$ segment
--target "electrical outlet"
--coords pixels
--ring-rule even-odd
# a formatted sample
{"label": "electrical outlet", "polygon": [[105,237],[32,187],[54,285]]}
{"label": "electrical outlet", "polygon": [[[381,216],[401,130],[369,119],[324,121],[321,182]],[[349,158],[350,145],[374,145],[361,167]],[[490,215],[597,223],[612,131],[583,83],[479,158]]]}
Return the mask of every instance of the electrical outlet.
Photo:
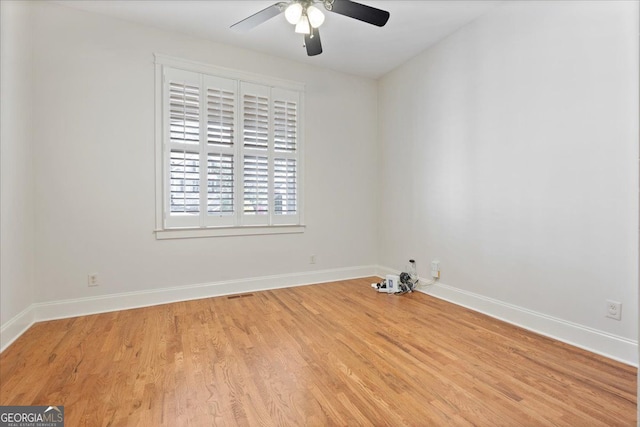
{"label": "electrical outlet", "polygon": [[311,255],[310,258],[310,264],[316,264],[316,255]]}
{"label": "electrical outlet", "polygon": [[432,278],[437,279],[441,278],[440,277],[440,262],[438,259],[434,259],[431,263],[431,274]]}
{"label": "electrical outlet", "polygon": [[608,317],[617,320],[621,320],[621,317],[622,303],[610,300],[606,300],[606,317]]}
{"label": "electrical outlet", "polygon": [[89,274],[88,277],[88,286],[91,287],[95,287],[99,285],[98,279],[98,275],[94,273],[95,274]]}

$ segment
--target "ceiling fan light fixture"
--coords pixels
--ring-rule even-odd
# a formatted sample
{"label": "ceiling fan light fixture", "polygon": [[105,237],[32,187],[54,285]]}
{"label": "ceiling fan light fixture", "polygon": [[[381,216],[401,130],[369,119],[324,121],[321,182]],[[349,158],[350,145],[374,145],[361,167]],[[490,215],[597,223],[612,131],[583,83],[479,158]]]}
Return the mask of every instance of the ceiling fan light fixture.
{"label": "ceiling fan light fixture", "polygon": [[311,30],[307,16],[303,14],[300,19],[295,28],[295,32],[297,33],[304,34],[310,34]]}
{"label": "ceiling fan light fixture", "polygon": [[325,17],[321,10],[311,4],[306,11],[310,25],[314,28],[318,28],[324,23]]}
{"label": "ceiling fan light fixture", "polygon": [[293,25],[297,25],[300,21],[302,16],[303,10],[303,6],[299,3],[292,3],[286,8],[285,13],[285,17],[288,22]]}
{"label": "ceiling fan light fixture", "polygon": [[232,25],[231,28],[237,31],[245,32],[279,15],[284,14],[287,21],[293,25],[296,33],[304,35],[304,44],[308,56],[316,56],[323,52],[318,28],[325,22],[325,15],[318,5],[322,4],[327,11],[380,27],[384,26],[390,18],[390,12],[350,0],[281,0]]}

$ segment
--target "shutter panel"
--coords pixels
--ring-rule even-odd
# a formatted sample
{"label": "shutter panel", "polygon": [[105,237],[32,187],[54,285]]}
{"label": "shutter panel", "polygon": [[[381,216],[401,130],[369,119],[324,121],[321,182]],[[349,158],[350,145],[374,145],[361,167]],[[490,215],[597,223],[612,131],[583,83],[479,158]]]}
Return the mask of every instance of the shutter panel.
{"label": "shutter panel", "polygon": [[294,159],[286,159],[276,158],[274,161],[274,213],[277,215],[293,215],[297,214],[297,161]]}
{"label": "shutter panel", "polygon": [[274,100],[274,147],[276,151],[296,151],[297,145],[297,102]]}
{"label": "shutter panel", "polygon": [[270,115],[270,88],[266,86],[243,82],[241,82],[241,103],[242,143],[241,147],[243,162],[241,174],[243,195],[242,200],[242,224],[247,225],[269,225],[271,208],[270,203],[271,170],[270,147],[271,130]]}
{"label": "shutter panel", "polygon": [[246,93],[243,95],[243,139],[245,148],[266,150],[268,148],[269,126],[269,101],[267,97]]}
{"label": "shutter panel", "polygon": [[206,217],[203,223],[208,226],[231,226],[236,224],[236,187],[235,183],[236,177],[236,112],[237,82],[231,79],[212,76],[204,76],[203,83],[206,89],[206,137],[206,142],[203,147],[207,164],[206,178],[207,182],[206,195]]}
{"label": "shutter panel", "polygon": [[271,92],[272,100],[273,128],[273,214],[272,224],[298,224],[300,220],[299,203],[299,173],[300,163],[298,146],[299,128],[299,106],[300,96],[298,92],[274,87]]}
{"label": "shutter panel", "polygon": [[234,137],[235,94],[230,91],[213,88],[207,88],[207,144],[217,146],[231,147],[233,145]]}
{"label": "shutter panel", "polygon": [[268,204],[268,180],[269,176],[268,169],[268,158],[265,156],[252,156],[244,155],[243,179],[244,185],[244,214],[249,215],[266,215],[269,213]]}
{"label": "shutter panel", "polygon": [[203,199],[202,184],[202,160],[200,148],[202,137],[201,117],[202,111],[202,102],[201,79],[198,73],[166,68],[163,70],[164,80],[164,89],[163,100],[165,108],[163,116],[166,126],[163,137],[165,158],[165,185],[169,188],[165,195],[165,225],[169,227],[180,227],[197,226],[200,222],[200,217],[204,208],[202,204]]}
{"label": "shutter panel", "polygon": [[223,154],[209,153],[207,161],[207,183],[208,187],[207,210],[209,214],[220,215],[233,215],[234,211],[234,156],[230,154]]}
{"label": "shutter panel", "polygon": [[173,149],[170,153],[170,214],[199,215],[200,211],[200,174],[199,153],[182,150]]}
{"label": "shutter panel", "polygon": [[199,135],[200,131],[199,127],[200,117],[200,92],[198,87],[187,83],[173,82],[169,82],[169,106],[170,138],[171,142],[194,144],[199,144]]}

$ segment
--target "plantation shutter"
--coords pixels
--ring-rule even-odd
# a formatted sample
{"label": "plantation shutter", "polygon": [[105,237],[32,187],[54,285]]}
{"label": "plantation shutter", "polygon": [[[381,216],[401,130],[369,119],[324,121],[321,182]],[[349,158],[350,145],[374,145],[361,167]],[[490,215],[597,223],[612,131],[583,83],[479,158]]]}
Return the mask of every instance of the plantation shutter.
{"label": "plantation shutter", "polygon": [[236,149],[235,145],[236,131],[236,105],[237,83],[233,80],[204,75],[204,87],[206,87],[206,143],[203,148],[206,158],[206,180],[207,184],[206,193],[206,214],[205,225],[234,225],[236,221],[236,200],[235,196],[236,180]]}
{"label": "plantation shutter", "polygon": [[273,191],[274,207],[274,217],[272,223],[277,224],[294,224],[299,222],[299,202],[298,198],[299,190],[298,186],[299,180],[299,152],[298,147],[299,117],[299,96],[297,92],[274,88],[272,92],[274,139],[274,152],[273,156],[274,170],[274,187]]}
{"label": "plantation shutter", "polygon": [[162,212],[158,211],[158,218],[163,220],[162,227],[167,229],[182,228],[300,225],[300,186],[301,162],[300,143],[301,89],[291,90],[164,66],[159,71],[162,78],[160,99],[162,104],[162,168],[158,175],[162,177]]}
{"label": "plantation shutter", "polygon": [[234,156],[230,154],[209,153],[207,157],[207,211],[209,215],[219,216],[234,215]]}
{"label": "plantation shutter", "polygon": [[170,125],[170,138],[173,143],[191,144],[195,145],[199,145],[200,105],[200,89],[197,81],[189,82],[183,82],[169,81],[169,103]]}
{"label": "plantation shutter", "polygon": [[275,189],[274,200],[274,211],[276,215],[293,215],[297,214],[297,167],[295,159],[284,159],[276,157],[274,161],[274,185]]}
{"label": "plantation shutter", "polygon": [[[252,92],[265,92],[263,87],[254,87],[253,91],[243,94],[243,105],[244,109],[243,120],[243,139],[245,148],[252,149],[266,150],[268,148],[269,130],[269,101],[268,94],[264,96],[252,94]],[[243,87],[250,87],[255,85],[244,84]]]}
{"label": "plantation shutter", "polygon": [[270,170],[272,169],[269,142],[271,138],[270,107],[270,89],[265,86],[242,82],[241,89],[242,115],[241,119],[243,128],[242,141],[243,165],[242,173],[243,189],[243,223],[250,225],[269,225],[272,206],[270,201],[271,187]]}
{"label": "plantation shutter", "polygon": [[276,151],[295,152],[297,147],[297,102],[275,99],[273,103],[274,105],[274,142]]}
{"label": "plantation shutter", "polygon": [[171,149],[170,154],[170,210],[171,214],[192,214],[196,215],[200,213],[200,166],[199,153],[185,150]]}
{"label": "plantation shutter", "polygon": [[200,220],[202,197],[201,181],[202,165],[200,152],[201,132],[200,124],[202,109],[201,105],[202,94],[199,74],[191,72],[170,69],[165,71],[163,84],[164,122],[168,124],[164,129],[165,186],[169,191],[165,193],[165,225],[173,227],[199,226]]}
{"label": "plantation shutter", "polygon": [[244,155],[244,162],[243,178],[244,186],[244,214],[249,215],[267,215],[269,211],[268,189],[269,177],[268,157],[262,156]]}

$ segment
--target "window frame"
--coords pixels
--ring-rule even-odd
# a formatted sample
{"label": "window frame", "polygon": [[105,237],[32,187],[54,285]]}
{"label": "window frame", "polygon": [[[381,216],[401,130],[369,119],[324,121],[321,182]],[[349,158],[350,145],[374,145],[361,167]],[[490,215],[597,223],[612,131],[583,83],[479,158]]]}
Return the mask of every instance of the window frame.
{"label": "window frame", "polygon": [[[204,237],[302,233],[305,229],[304,220],[304,97],[305,84],[211,65],[154,53],[155,61],[155,131],[156,227],[154,231],[156,239],[194,238]],[[175,144],[169,141],[167,134],[168,109],[165,103],[169,101],[165,95],[165,68],[169,68],[168,72],[196,73],[201,75],[201,83],[211,77],[215,79],[228,79],[236,81],[235,97],[234,140],[234,168],[239,171],[234,176],[242,175],[244,157],[248,151],[244,146],[242,116],[243,102],[242,98],[243,86],[257,85],[269,88],[269,92],[293,92],[297,93],[296,176],[296,214],[288,218],[280,218],[275,212],[275,193],[273,184],[275,174],[274,155],[280,159],[287,158],[287,154],[275,151],[274,128],[275,104],[273,99],[269,96],[269,148],[265,153],[269,159],[269,213],[266,221],[252,218],[244,213],[244,195],[241,180],[234,180],[234,220],[231,224],[227,218],[222,220],[184,221],[182,225],[177,221],[168,226],[165,220],[169,210],[169,179],[167,154]],[[207,110],[199,111],[200,135],[203,135],[202,127],[206,125]],[[206,102],[207,94],[206,85],[200,85],[201,107]],[[208,144],[201,142],[192,148],[199,152]],[[206,170],[208,165],[201,162],[199,167]],[[202,193],[202,172],[200,184]]]}

